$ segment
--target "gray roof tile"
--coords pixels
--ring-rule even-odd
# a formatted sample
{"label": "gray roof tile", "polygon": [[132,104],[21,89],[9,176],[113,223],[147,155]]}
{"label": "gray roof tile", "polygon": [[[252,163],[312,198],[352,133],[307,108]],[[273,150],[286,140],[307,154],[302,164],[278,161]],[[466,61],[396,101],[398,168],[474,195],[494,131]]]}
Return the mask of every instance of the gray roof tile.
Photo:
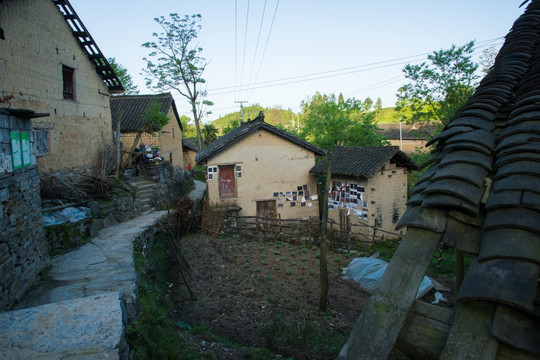
{"label": "gray roof tile", "polygon": [[[385,165],[386,161],[394,162],[403,167],[409,170],[418,170],[417,165],[404,153],[396,146],[372,147],[344,147],[340,146],[335,148],[328,156],[332,156],[332,175],[342,176],[370,178]],[[310,170],[311,173],[320,174],[325,174],[328,160],[327,156]]]}
{"label": "gray roof tile", "polygon": [[170,93],[162,93],[164,94],[150,95],[138,95],[112,96],[110,100],[111,112],[113,119],[113,127],[116,122],[119,115],[121,118],[121,133],[137,132],[142,127],[143,121],[143,117],[151,101],[157,101],[161,106],[160,111],[167,115],[171,107],[172,107],[177,121],[181,130],[182,127],[173,97]]}
{"label": "gray roof tile", "polygon": [[321,156],[326,154],[326,150],[319,148],[300,138],[265,122],[262,110],[259,115],[253,120],[247,122],[222,136],[202,150],[197,153],[196,158],[196,162],[199,164],[206,162],[214,156],[229,148],[232,145],[243,139],[248,135],[258,130],[265,130],[315,153],[316,155]]}

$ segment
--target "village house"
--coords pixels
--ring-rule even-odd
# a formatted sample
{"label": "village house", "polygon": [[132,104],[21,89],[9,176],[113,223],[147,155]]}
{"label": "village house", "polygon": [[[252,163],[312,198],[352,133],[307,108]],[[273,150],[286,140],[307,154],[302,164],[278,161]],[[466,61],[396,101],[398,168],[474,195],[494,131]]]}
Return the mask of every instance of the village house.
{"label": "village house", "polygon": [[395,226],[406,209],[407,197],[407,171],[412,170],[418,170],[416,164],[403,152],[397,146],[387,146],[383,147],[336,147],[331,153],[312,168],[310,172],[315,175],[326,175],[328,159],[332,157],[331,172],[331,182],[328,186],[328,218],[339,225],[341,231],[347,232],[351,231],[365,236],[363,240],[372,238],[374,228],[384,231],[377,234],[384,238],[392,237],[392,233],[396,233]]}
{"label": "village house", "polygon": [[244,124],[221,137],[197,154],[196,159],[198,164],[207,166],[207,192],[209,201],[214,204],[235,205],[241,208],[239,216],[258,216],[287,219],[312,218],[319,216],[319,205],[316,180],[308,171],[314,166],[316,157],[324,155],[326,151],[269,124],[264,121],[264,115],[262,111],[257,118]]}
{"label": "village house", "polygon": [[182,138],[182,142],[184,161],[184,170],[188,172],[189,168],[193,169],[196,164],[196,155],[198,151],[198,146],[195,139],[191,138]]}
{"label": "village house", "polygon": [[377,132],[385,136],[392,146],[398,146],[400,150],[408,154],[413,153],[419,150],[425,150],[425,145],[426,145],[428,136],[422,133],[418,126],[413,124],[385,123],[377,125],[380,130]]}
{"label": "village house", "polygon": [[11,108],[22,108],[50,115],[32,119],[32,136],[35,140],[35,146],[30,150],[35,153],[40,172],[74,171],[79,172],[89,171],[97,164],[106,145],[112,143],[111,115],[109,101],[111,93],[120,93],[124,91],[119,79],[70,4],[67,0],[38,0],[34,1],[0,1],[0,24],[1,28],[0,45],[0,107]]}
{"label": "village house", "polygon": [[128,159],[130,151],[139,131],[143,126],[143,118],[149,106],[153,102],[157,102],[160,106],[160,111],[168,117],[169,121],[162,129],[152,129],[152,131],[141,134],[137,146],[141,144],[158,149],[161,157],[175,167],[184,167],[184,161],[182,141],[182,127],[174,99],[170,93],[164,93],[155,95],[139,95],[113,96],[110,101],[113,120],[113,129],[118,126],[117,120],[121,121],[119,125],[124,154],[124,161]]}

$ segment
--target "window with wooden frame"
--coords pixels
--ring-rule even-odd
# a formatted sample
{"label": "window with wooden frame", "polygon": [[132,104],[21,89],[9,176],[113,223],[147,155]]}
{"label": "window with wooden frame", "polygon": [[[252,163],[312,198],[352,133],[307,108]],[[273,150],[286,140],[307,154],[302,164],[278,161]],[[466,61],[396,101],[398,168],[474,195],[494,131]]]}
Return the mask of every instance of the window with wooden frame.
{"label": "window with wooden frame", "polygon": [[35,129],[33,130],[34,134],[34,141],[35,153],[36,157],[39,157],[44,156],[49,154],[49,133],[48,129]]}
{"label": "window with wooden frame", "polygon": [[75,100],[75,69],[62,65],[63,91],[63,97],[64,99],[68,99]]}

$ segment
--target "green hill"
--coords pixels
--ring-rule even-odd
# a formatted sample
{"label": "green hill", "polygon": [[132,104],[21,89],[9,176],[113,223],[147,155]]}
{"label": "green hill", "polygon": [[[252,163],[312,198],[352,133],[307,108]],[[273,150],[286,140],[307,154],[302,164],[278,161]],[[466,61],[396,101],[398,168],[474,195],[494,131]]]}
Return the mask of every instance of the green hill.
{"label": "green hill", "polygon": [[[258,104],[244,107],[244,122],[257,117],[260,111],[263,111],[265,116],[265,121],[275,126],[287,128],[292,127],[293,119],[296,121],[296,114],[290,109],[286,110],[275,108],[264,108]],[[240,121],[240,111],[231,113],[221,117],[213,121],[212,123],[222,134],[222,130],[233,121]]]}
{"label": "green hill", "polygon": [[[289,129],[296,125],[297,116],[301,118],[302,114],[295,114],[291,109],[285,110],[278,108],[264,108],[257,104],[245,107],[244,108],[244,121],[247,121],[258,116],[259,111],[264,111],[265,117],[265,121],[275,126]],[[376,116],[378,123],[399,123],[399,116],[393,107],[382,108]],[[240,118],[240,112],[238,111],[221,117],[213,121],[212,124],[218,129],[220,134],[222,134],[222,129],[229,125],[232,121],[239,122]]]}

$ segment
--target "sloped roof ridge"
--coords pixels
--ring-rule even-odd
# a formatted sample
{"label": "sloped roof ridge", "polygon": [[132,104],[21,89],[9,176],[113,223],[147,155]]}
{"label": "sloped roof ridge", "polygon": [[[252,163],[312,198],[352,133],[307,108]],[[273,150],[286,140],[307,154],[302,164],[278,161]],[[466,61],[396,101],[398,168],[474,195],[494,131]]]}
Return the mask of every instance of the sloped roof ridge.
{"label": "sloped roof ridge", "polygon": [[328,156],[323,159],[310,170],[311,173],[320,174],[325,173],[329,157],[332,156],[332,167],[331,171],[332,175],[371,178],[384,165],[386,161],[394,159],[396,162],[410,170],[418,170],[417,166],[406,154],[399,150],[399,147],[395,146],[364,147],[346,146],[336,146]]}
{"label": "sloped roof ridge", "polygon": [[259,129],[264,129],[311,151],[318,155],[322,155],[326,154],[326,151],[292,134],[290,134],[268,123],[264,122],[264,114],[262,112],[254,119],[243,124],[222,136],[202,150],[197,153],[196,162],[198,163],[206,161],[215,155],[216,155],[241,139],[248,134]]}
{"label": "sloped roof ridge", "polygon": [[71,29],[73,35],[81,48],[87,55],[88,59],[94,66],[97,73],[101,78],[111,93],[123,93],[125,90],[118,76],[115,72],[105,56],[103,54],[78,15],[68,0],[52,0],[63,16],[65,21]]}

